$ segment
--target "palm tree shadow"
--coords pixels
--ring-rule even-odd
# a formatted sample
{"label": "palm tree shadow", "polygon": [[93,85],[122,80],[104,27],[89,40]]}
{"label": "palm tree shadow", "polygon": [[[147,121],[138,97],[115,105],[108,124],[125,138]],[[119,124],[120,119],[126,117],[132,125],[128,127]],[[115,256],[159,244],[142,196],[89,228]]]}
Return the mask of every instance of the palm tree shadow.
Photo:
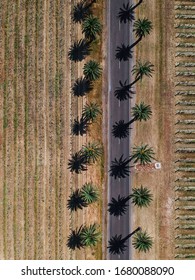
{"label": "palm tree shadow", "polygon": [[86,134],[88,130],[88,120],[82,116],[80,119],[80,121],[78,117],[76,119],[75,118],[73,123],[72,126],[72,131],[73,135],[77,135],[78,137],[78,135],[82,136]]}
{"label": "palm tree shadow", "polygon": [[90,92],[93,88],[92,82],[86,78],[84,77],[80,77],[82,78],[78,78],[75,82],[72,88],[72,94],[75,96],[80,97],[81,95],[81,97]]}
{"label": "palm tree shadow", "polygon": [[124,44],[121,44],[121,47],[118,46],[116,50],[116,53],[115,58],[119,60],[120,61],[128,61],[131,57],[132,59],[132,54],[133,52],[128,44],[126,47]]}

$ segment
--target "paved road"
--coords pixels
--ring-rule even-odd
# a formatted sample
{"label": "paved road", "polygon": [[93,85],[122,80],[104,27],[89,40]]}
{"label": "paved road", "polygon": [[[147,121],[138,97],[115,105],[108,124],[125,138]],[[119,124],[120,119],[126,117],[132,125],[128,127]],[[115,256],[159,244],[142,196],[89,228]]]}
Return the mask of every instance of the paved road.
{"label": "paved road", "polygon": [[[108,141],[108,158],[109,170],[111,161],[116,157],[118,159],[123,153],[126,158],[129,154],[129,145],[130,139],[128,138],[120,140],[114,138],[111,133],[112,126],[115,121],[123,120],[128,121],[130,116],[130,102],[128,101],[119,102],[118,100],[114,95],[114,91],[117,86],[119,86],[119,80],[124,81],[130,77],[130,62],[120,62],[115,59],[116,47],[121,45],[121,43],[130,43],[130,24],[120,24],[117,16],[119,9],[123,3],[127,3],[128,1],[108,0],[108,15],[109,31],[108,62],[109,95],[108,110],[108,126],[109,130]],[[122,236],[126,236],[130,231],[130,214],[128,211],[127,214],[119,218],[109,215],[108,220],[108,239],[116,234],[122,234]],[[108,200],[110,201],[112,197],[118,198],[119,193],[122,197],[128,195],[130,191],[130,179],[129,177],[119,180],[109,176],[108,183]],[[128,248],[123,255],[110,255],[108,252],[107,258],[112,260],[121,259],[127,260],[131,258],[130,251]],[[127,243],[128,247],[129,249],[129,243]]]}

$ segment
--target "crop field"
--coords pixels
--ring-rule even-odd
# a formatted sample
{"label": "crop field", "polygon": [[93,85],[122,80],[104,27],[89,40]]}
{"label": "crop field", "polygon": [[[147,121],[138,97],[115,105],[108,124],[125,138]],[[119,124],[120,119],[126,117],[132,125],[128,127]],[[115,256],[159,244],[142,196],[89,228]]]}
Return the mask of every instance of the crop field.
{"label": "crop field", "polygon": [[195,56],[194,47],[195,25],[195,16],[194,18],[195,5],[195,1],[175,1],[175,31],[176,39],[175,68],[176,72],[175,87],[175,140],[175,195],[176,199],[175,204],[175,258],[180,259],[195,259],[195,228],[194,224],[195,218],[195,85],[194,81],[195,69]]}
{"label": "crop field", "polygon": [[[83,103],[88,99],[82,101],[71,94],[71,87],[75,79],[80,77],[81,65],[77,66],[68,59],[68,51],[72,42],[78,35],[80,29],[71,22],[71,13],[73,6],[77,1],[54,0],[2,0],[0,4],[0,178],[0,259],[70,259],[81,258],[78,253],[68,249],[67,245],[67,239],[72,228],[79,227],[83,222],[88,221],[87,215],[93,213],[100,224],[100,203],[81,214],[71,214],[67,207],[67,200],[73,188],[82,186],[86,179],[91,179],[88,174],[74,175],[67,169],[69,157],[79,149],[85,142],[86,138],[76,137],[71,134],[71,123],[82,110]],[[91,251],[83,250],[82,258],[91,258]],[[93,173],[94,178],[101,175],[101,170]],[[96,254],[101,254],[101,245]],[[97,125],[101,128],[101,119]],[[97,98],[94,92],[93,101]],[[87,217],[83,221],[84,213]],[[88,139],[93,136],[88,135]]]}

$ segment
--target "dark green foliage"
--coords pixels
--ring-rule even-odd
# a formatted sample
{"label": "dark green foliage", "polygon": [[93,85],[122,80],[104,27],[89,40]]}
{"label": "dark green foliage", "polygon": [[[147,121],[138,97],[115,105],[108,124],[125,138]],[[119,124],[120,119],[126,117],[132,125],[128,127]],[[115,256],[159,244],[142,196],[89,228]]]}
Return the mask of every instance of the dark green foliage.
{"label": "dark green foliage", "polygon": [[150,163],[151,163],[152,159],[154,159],[153,155],[154,155],[153,149],[146,144],[146,145],[137,146],[133,147],[133,151],[131,159],[132,161],[133,159],[134,163],[139,163],[143,165]]}
{"label": "dark green foliage", "polygon": [[136,249],[140,252],[145,252],[145,253],[151,249],[153,243],[152,239],[146,232],[145,230],[145,232],[139,231],[141,232],[137,232],[133,239],[133,242],[132,243],[135,249]]}
{"label": "dark green foliage", "polygon": [[84,64],[83,71],[86,79],[91,80],[89,81],[94,81],[98,79],[101,75],[102,71],[102,69],[99,63],[93,60],[92,60],[88,61],[88,62]]}
{"label": "dark green foliage", "polygon": [[92,16],[94,15],[89,15],[84,21],[82,25],[82,33],[86,34],[85,35],[85,38],[89,40],[90,42],[96,39],[97,35],[100,35],[102,31],[102,26],[100,22],[99,18]]}
{"label": "dark green foliage", "polygon": [[130,196],[131,200],[132,198],[132,203],[137,206],[141,208],[144,207],[148,207],[150,204],[152,200],[152,195],[149,189],[145,187],[141,186],[140,188],[133,188],[132,190],[132,194]]}

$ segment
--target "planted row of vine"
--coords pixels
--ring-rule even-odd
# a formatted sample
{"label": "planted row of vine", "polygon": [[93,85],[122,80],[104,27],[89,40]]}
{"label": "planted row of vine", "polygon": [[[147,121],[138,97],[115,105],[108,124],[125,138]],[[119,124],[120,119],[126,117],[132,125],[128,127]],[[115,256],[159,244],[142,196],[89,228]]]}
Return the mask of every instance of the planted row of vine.
{"label": "planted row of vine", "polygon": [[181,1],[175,1],[175,20],[176,42],[175,60],[176,78],[175,91],[176,113],[176,119],[175,124],[176,128],[175,135],[175,173],[176,171],[175,188],[176,199],[175,206],[175,214],[176,218],[175,227],[175,258],[184,259],[195,259],[195,229],[194,225],[195,217],[195,147],[195,116],[195,86],[194,79],[195,67],[194,36],[195,25],[194,24],[194,11],[195,7],[192,1],[187,1],[184,3]]}

